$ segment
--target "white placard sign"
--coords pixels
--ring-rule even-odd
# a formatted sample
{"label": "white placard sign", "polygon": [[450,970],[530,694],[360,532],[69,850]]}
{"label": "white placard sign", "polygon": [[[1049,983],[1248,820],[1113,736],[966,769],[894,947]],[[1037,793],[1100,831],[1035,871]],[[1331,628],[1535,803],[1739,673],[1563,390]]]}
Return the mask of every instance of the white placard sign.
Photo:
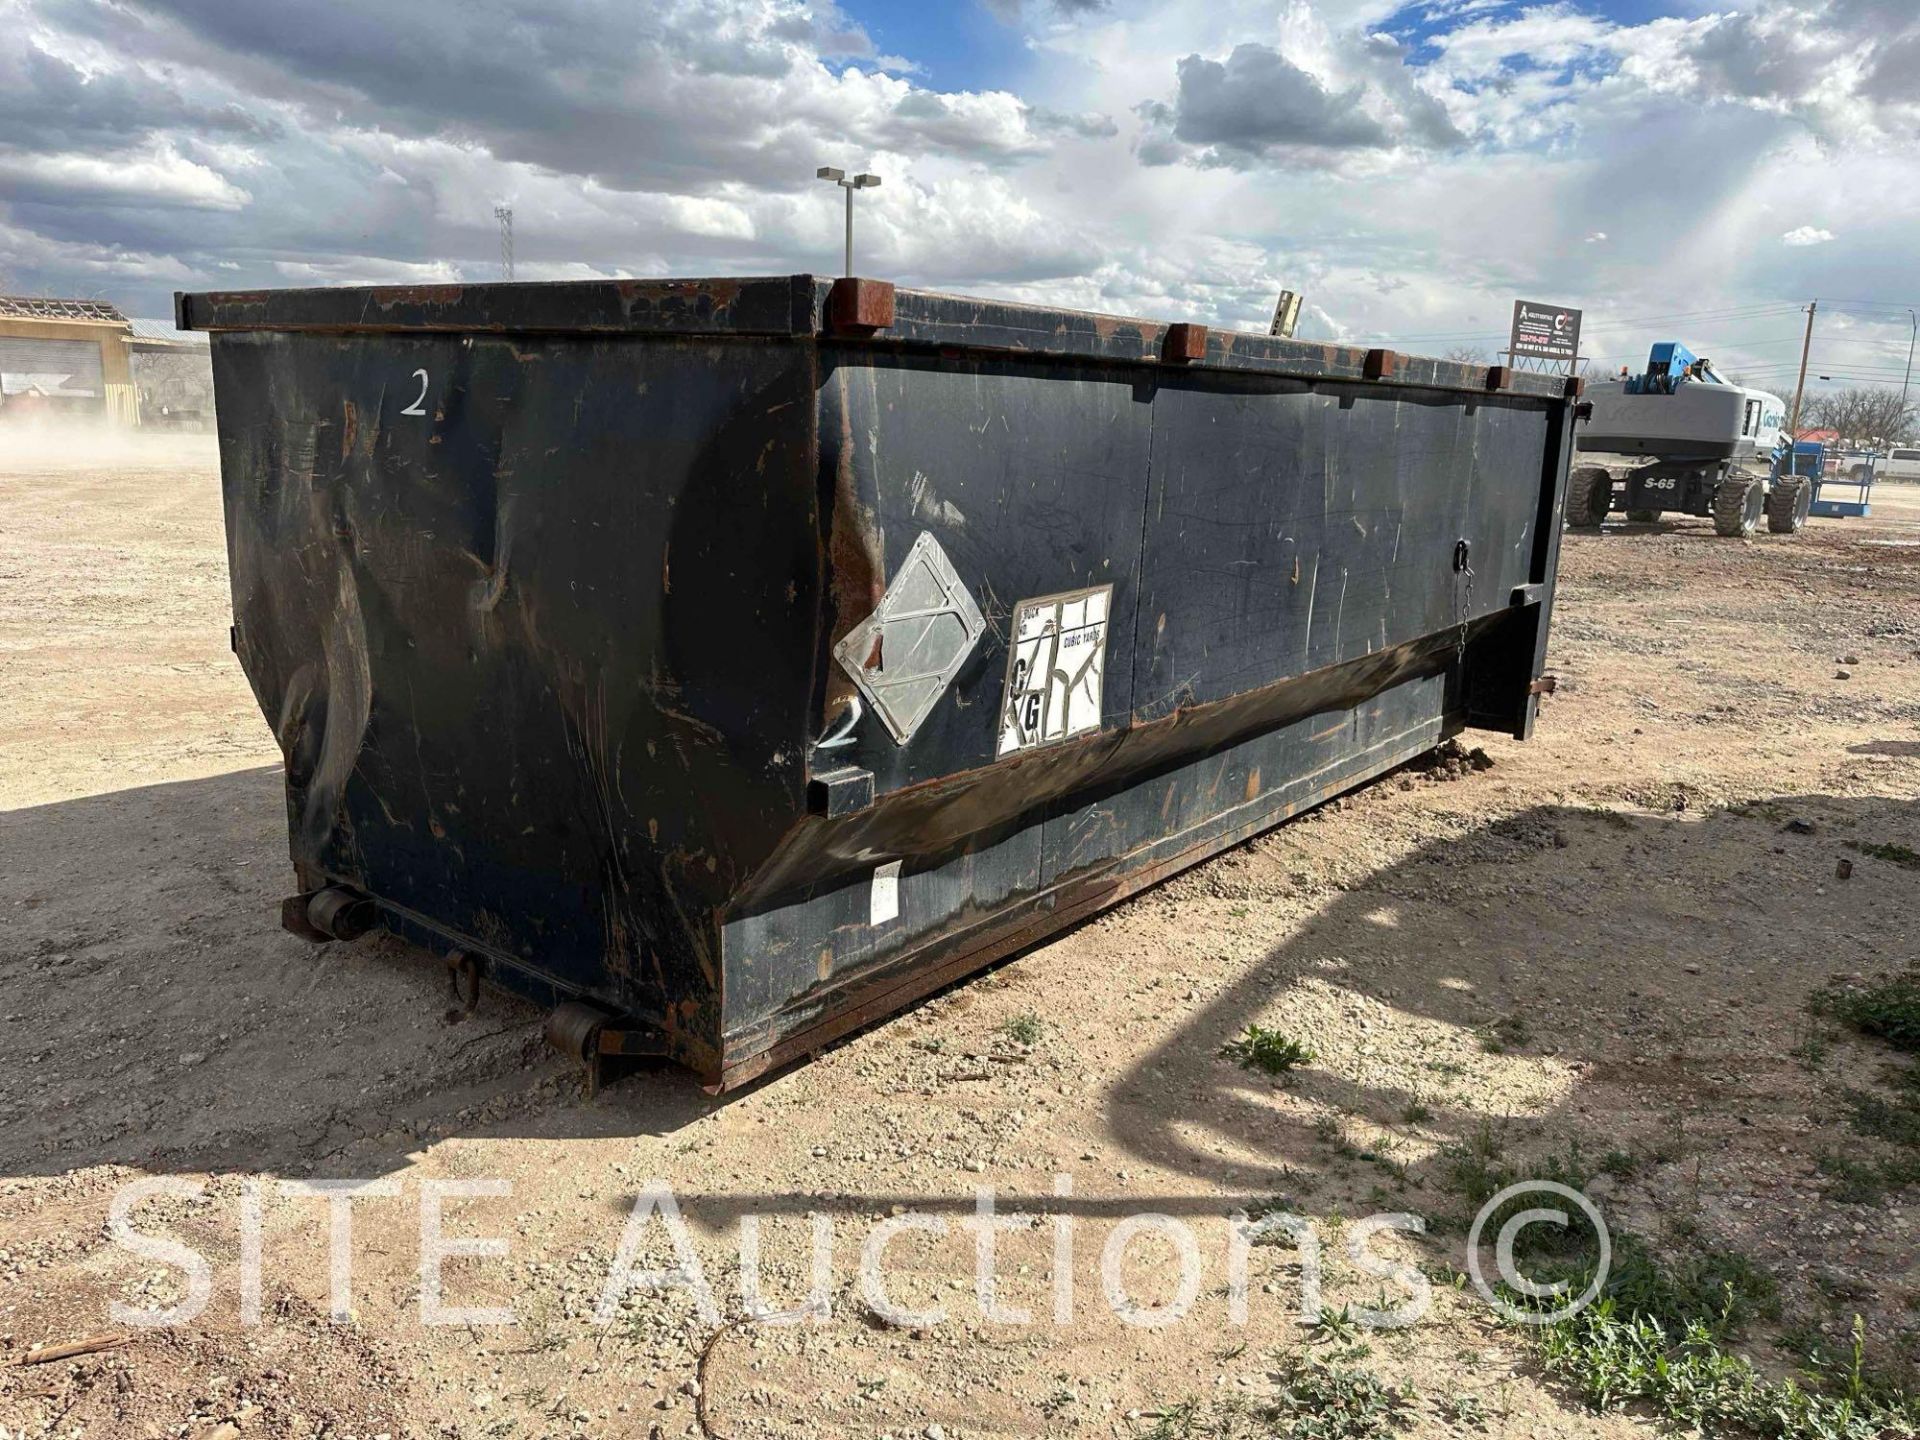
{"label": "white placard sign", "polygon": [[1098,729],[1101,722],[1105,654],[1112,589],[1110,585],[1020,601],[1015,611],[997,754],[1003,756]]}

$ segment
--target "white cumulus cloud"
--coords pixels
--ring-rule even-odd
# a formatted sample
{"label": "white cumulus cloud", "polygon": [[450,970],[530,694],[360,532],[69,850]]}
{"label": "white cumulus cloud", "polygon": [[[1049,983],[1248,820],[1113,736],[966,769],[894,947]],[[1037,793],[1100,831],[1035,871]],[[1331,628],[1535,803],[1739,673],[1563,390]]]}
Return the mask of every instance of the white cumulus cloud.
{"label": "white cumulus cloud", "polygon": [[[877,171],[885,184],[858,200],[856,267],[898,283],[1264,331],[1280,288],[1304,294],[1304,334],[1380,341],[1418,352],[1501,348],[1515,296],[1580,305],[1596,363],[1633,362],[1666,333],[1767,380],[1795,349],[1809,294],[1906,304],[1920,214],[1920,9],[1910,0],[1650,0],[1627,21],[1599,0],[972,0],[1019,34],[1018,57],[950,80],[955,57],[935,52],[883,55],[861,25],[871,0],[328,0],[0,0],[0,267],[17,289],[110,297],[134,313],[167,314],[170,289],[498,276],[497,202],[514,206],[517,273],[524,278],[830,272],[840,265],[841,194],[812,178],[819,164]],[[1795,209],[1813,195],[1875,197],[1848,210],[1844,247]],[[1907,341],[1881,309],[1862,310],[1847,338],[1865,355]]]}

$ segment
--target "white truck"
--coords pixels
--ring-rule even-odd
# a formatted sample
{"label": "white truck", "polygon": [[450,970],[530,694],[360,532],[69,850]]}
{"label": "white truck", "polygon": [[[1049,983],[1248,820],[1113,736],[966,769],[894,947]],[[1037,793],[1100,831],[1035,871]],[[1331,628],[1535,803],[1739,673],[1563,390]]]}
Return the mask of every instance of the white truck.
{"label": "white truck", "polygon": [[1812,500],[1812,482],[1791,472],[1792,441],[1785,433],[1785,403],[1772,393],[1731,384],[1677,341],[1654,345],[1646,372],[1589,385],[1585,424],[1577,438],[1578,451],[1633,458],[1642,462],[1620,475],[1604,465],[1581,466],[1569,478],[1567,522],[1576,527],[1598,526],[1612,509],[1623,509],[1632,520],[1651,520],[1664,511],[1712,517],[1717,534],[1751,536],[1764,515],[1771,532],[1792,534],[1804,526]]}
{"label": "white truck", "polygon": [[1908,482],[1920,482],[1920,448],[1904,447],[1895,447],[1890,449],[1886,456],[1873,463],[1872,470],[1875,479]]}

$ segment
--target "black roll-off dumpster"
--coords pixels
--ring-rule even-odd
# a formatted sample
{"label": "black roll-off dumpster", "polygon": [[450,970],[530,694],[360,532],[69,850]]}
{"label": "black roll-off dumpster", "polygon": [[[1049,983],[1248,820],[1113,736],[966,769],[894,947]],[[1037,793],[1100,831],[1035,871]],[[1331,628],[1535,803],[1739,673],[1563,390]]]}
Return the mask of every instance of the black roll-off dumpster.
{"label": "black roll-off dumpster", "polygon": [[179,324],[211,332],[238,655],[283,749],[296,886],[284,922],[316,939],[387,929],[446,956],[464,985],[487,979],[557,1007],[559,1038],[585,1055],[655,1050],[726,1086],[753,1076],[1413,757],[1468,726],[1526,738],[1536,718],[1578,384],[1484,366],[802,276],[181,295]]}

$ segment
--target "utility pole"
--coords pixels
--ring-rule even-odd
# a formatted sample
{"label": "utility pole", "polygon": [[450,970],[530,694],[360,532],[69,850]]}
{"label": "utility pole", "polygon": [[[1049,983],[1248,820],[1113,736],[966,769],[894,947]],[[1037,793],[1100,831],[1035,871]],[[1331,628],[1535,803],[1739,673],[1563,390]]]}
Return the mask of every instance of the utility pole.
{"label": "utility pole", "polygon": [[824,166],[817,169],[817,178],[837,184],[845,191],[845,275],[853,276],[853,198],[855,190],[876,187],[882,183],[879,176],[869,173],[859,173],[849,178],[843,170]]}
{"label": "utility pole", "polygon": [[1806,309],[1807,319],[1796,387],[1788,429],[1790,442],[1798,440],[1799,423],[1815,317],[1817,309],[1817,299],[1810,302]]}
{"label": "utility pole", "polygon": [[1920,337],[1920,315],[1910,308],[1909,312],[1911,324],[1909,352],[1901,395],[1900,423],[1905,427],[1907,420],[1907,403],[1914,357],[1915,340]]}
{"label": "utility pole", "polygon": [[501,267],[504,280],[510,282],[514,280],[513,210],[509,205],[495,204],[493,212],[499,222],[500,236]]}

